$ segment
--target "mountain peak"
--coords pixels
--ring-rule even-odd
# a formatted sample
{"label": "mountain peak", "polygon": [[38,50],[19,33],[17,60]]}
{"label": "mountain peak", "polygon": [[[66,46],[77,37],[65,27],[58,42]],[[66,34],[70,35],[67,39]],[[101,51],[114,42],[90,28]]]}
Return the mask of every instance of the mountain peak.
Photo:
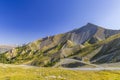
{"label": "mountain peak", "polygon": [[92,23],[88,23],[83,27],[92,28],[96,28],[105,29],[107,28],[102,27]]}
{"label": "mountain peak", "polygon": [[88,23],[85,25],[91,27],[91,26],[95,27],[99,27],[99,26],[92,23]]}
{"label": "mountain peak", "polygon": [[95,25],[95,24],[88,22],[87,25]]}

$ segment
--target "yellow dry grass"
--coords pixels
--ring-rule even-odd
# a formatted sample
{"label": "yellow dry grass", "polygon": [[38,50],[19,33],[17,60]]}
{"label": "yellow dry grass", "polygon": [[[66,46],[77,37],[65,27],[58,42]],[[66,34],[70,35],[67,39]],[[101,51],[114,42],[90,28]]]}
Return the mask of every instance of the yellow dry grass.
{"label": "yellow dry grass", "polygon": [[6,66],[8,67],[0,67],[0,80],[120,80],[120,71],[78,71],[68,70],[57,68],[42,68],[26,67],[24,66],[20,67],[22,66],[18,67],[12,67]]}

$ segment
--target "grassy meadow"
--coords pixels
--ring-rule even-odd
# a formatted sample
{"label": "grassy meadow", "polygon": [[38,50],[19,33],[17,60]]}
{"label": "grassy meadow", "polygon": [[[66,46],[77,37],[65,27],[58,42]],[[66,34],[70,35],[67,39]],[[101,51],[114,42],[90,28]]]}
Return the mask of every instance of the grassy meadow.
{"label": "grassy meadow", "polygon": [[37,68],[33,67],[17,66],[11,66],[13,67],[6,66],[2,67],[4,66],[0,66],[0,80],[120,80],[120,71],[80,71],[68,70],[57,68]]}

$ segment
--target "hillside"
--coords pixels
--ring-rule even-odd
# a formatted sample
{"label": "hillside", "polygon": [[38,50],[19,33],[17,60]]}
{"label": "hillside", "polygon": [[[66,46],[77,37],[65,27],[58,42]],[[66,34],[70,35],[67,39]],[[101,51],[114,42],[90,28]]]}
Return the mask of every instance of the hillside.
{"label": "hillside", "polygon": [[[56,64],[58,68],[60,66],[63,67],[78,67],[85,66],[89,63],[90,64],[96,64],[111,63],[115,63],[120,61],[120,53],[119,55],[120,49],[119,51],[120,46],[119,41],[120,43],[120,30],[116,30],[106,29],[96,25],[89,23],[84,26],[80,28],[76,29],[73,30],[65,33],[52,36],[49,36],[24,45],[22,46],[17,47],[9,51],[2,54],[0,54],[0,62],[4,63],[17,64],[25,64],[37,66],[45,66],[43,67],[56,66]],[[71,59],[74,61],[70,61],[70,62],[63,59]],[[63,62],[60,61],[62,60]],[[79,61],[76,61],[77,60]],[[82,62],[79,62],[80,61]]]}

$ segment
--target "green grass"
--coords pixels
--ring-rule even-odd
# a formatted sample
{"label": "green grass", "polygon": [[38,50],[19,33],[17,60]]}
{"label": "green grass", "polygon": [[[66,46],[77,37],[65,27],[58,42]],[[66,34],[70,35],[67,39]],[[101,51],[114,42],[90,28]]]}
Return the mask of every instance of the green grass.
{"label": "green grass", "polygon": [[0,80],[120,80],[120,71],[76,71],[68,70],[57,68],[37,68],[21,67],[0,67]]}

